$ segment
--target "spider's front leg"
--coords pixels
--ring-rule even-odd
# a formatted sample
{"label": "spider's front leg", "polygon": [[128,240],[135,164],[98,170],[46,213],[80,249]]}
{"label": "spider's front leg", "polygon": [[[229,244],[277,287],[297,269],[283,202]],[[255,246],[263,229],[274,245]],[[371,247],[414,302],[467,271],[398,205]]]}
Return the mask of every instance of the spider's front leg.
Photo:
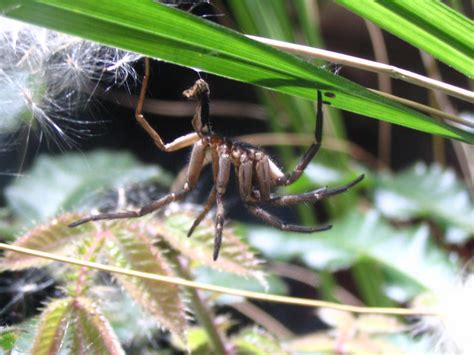
{"label": "spider's front leg", "polygon": [[[164,143],[160,135],[147,121],[143,114],[143,110],[150,74],[150,60],[145,57],[145,71],[138,101],[135,113],[135,117],[137,121],[153,140],[156,146],[161,150],[167,152],[172,152],[189,146],[197,142],[200,138],[199,132],[195,132],[179,137],[170,143]],[[201,106],[197,106],[195,116],[193,122],[201,116]]]}
{"label": "spider's front leg", "polygon": [[206,141],[200,140],[194,144],[188,168],[187,178],[184,187],[179,191],[170,193],[155,201],[137,210],[94,214],[83,218],[70,224],[69,227],[74,227],[90,221],[107,220],[115,219],[134,218],[143,216],[152,212],[175,201],[181,200],[189,192],[195,187],[199,178],[201,172],[206,151],[208,147]]}

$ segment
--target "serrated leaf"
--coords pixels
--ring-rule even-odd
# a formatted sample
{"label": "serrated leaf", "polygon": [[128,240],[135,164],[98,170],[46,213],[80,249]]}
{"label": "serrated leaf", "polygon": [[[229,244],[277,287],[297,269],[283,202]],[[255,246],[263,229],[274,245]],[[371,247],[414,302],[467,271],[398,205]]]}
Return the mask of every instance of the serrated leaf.
{"label": "serrated leaf", "polygon": [[199,265],[205,265],[215,269],[243,276],[253,277],[263,283],[263,275],[261,267],[262,261],[256,257],[247,244],[243,242],[235,230],[227,226],[224,228],[222,242],[219,257],[215,262],[212,257],[214,245],[214,221],[210,218],[204,219],[191,237],[187,238],[187,233],[193,222],[199,212],[201,207],[196,208],[195,207],[187,209],[183,208],[178,211],[171,211],[164,216],[150,221],[149,225],[152,229],[153,233],[158,234],[165,239],[173,248],[189,258]]}
{"label": "serrated leaf", "polygon": [[[75,248],[75,246],[86,238],[92,237],[96,231],[96,227],[92,224],[85,224],[76,228],[69,228],[68,224],[78,219],[80,215],[72,214],[65,214],[45,224],[37,226],[29,231],[14,242],[13,245],[56,254],[69,255]],[[38,267],[46,265],[52,262],[51,260],[10,251],[7,251],[0,260],[0,270],[19,270],[34,267]]]}
{"label": "serrated leaf", "polygon": [[254,327],[246,328],[241,331],[231,339],[232,343],[237,347],[239,353],[241,352],[245,353],[265,355],[270,354],[290,354],[290,352],[285,349],[276,338],[267,332],[260,328]]}
{"label": "serrated leaf", "polygon": [[286,260],[297,257],[308,265],[317,269],[328,269],[334,271],[350,267],[356,262],[365,258],[385,267],[411,282],[419,288],[434,289],[442,287],[454,277],[456,267],[441,250],[430,241],[428,227],[424,225],[413,228],[393,228],[384,221],[378,212],[372,211],[365,214],[353,212],[333,222],[334,227],[328,231],[311,235],[283,232],[273,229],[258,227],[249,229],[249,240],[267,255],[271,257]]}
{"label": "serrated leaf", "polygon": [[103,187],[112,188],[152,179],[154,179],[167,185],[171,180],[170,176],[158,167],[146,165],[141,163],[129,153],[121,152],[110,152],[98,150],[85,155],[81,153],[70,153],[59,156],[40,156],[28,174],[18,179],[4,191],[8,206],[28,224],[35,220],[41,222],[60,212],[77,209],[82,199]]}
{"label": "serrated leaf", "polygon": [[132,2],[125,0],[103,0],[99,2],[91,0],[77,0],[73,2],[62,0],[3,0],[0,4],[0,12],[5,16],[32,23],[152,57],[257,85],[277,91],[302,97],[313,101],[316,96],[316,88],[335,93],[335,97],[326,98],[335,107],[423,131],[469,142],[474,142],[474,135],[408,108],[374,93],[359,85],[296,57],[249,39],[241,34],[218,25],[148,0],[136,0]]}
{"label": "serrated leaf", "polygon": [[[136,220],[131,222],[118,222],[109,229],[111,236],[106,242],[106,249],[111,264],[128,269],[162,275],[174,276],[171,266],[163,254],[153,243],[153,238],[146,232],[146,224],[142,224],[144,220],[140,221]],[[163,326],[179,336],[184,334],[186,327],[185,307],[181,298],[179,289],[176,285],[160,283],[154,281],[120,275],[116,274],[115,277],[131,297],[159,322]]]}
{"label": "serrated leaf", "polygon": [[44,355],[58,354],[62,347],[63,347],[65,334],[71,315],[71,308],[72,298],[53,300],[41,314],[40,319],[38,323],[31,350],[31,354]]}
{"label": "serrated leaf", "polygon": [[120,344],[109,323],[95,304],[87,298],[79,297],[72,300],[73,318],[70,327],[69,333],[71,337],[71,353],[81,355],[97,354],[98,355],[108,354],[113,355],[120,355],[125,353]]}
{"label": "serrated leaf", "polygon": [[413,167],[394,175],[385,174],[380,177],[375,193],[375,205],[387,217],[403,221],[418,217],[433,218],[447,227],[447,240],[459,243],[465,242],[469,236],[474,237],[474,203],[466,187],[456,176],[454,170],[442,168],[438,165],[427,166],[420,162]]}

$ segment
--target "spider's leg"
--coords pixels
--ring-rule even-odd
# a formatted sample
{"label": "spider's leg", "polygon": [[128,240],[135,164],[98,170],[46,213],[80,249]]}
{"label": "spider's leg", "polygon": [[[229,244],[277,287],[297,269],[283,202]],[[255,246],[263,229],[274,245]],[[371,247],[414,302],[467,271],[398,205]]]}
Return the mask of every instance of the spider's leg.
{"label": "spider's leg", "polygon": [[80,225],[91,221],[106,220],[117,219],[132,218],[136,218],[150,213],[174,201],[179,200],[185,196],[188,191],[184,189],[177,192],[170,193],[155,201],[137,210],[126,211],[105,213],[95,214],[85,217],[74,222],[68,225],[70,227],[75,227]]}
{"label": "spider's leg", "polygon": [[218,169],[216,183],[216,203],[217,207],[215,227],[215,235],[214,248],[213,259],[217,260],[219,253],[220,247],[222,240],[222,235],[224,222],[224,218],[225,212],[223,203],[222,198],[226,190],[230,175],[231,164],[231,160],[230,155],[226,152],[222,152],[219,157],[218,164]]}
{"label": "spider's leg", "polygon": [[318,89],[317,94],[317,105],[316,120],[314,136],[314,141],[305,153],[303,157],[297,165],[293,171],[289,172],[275,180],[275,184],[279,186],[284,185],[289,185],[296,181],[302,174],[312,159],[320,149],[322,139],[323,123],[322,96],[321,92]]}
{"label": "spider's leg", "polygon": [[75,227],[84,223],[91,221],[115,219],[132,218],[140,217],[150,213],[170,203],[181,199],[196,186],[198,180],[201,172],[207,146],[202,140],[194,144],[188,168],[187,180],[183,188],[179,191],[170,193],[151,203],[137,210],[125,211],[119,212],[103,213],[91,215],[69,224],[69,227]]}
{"label": "spider's leg", "polygon": [[287,224],[275,216],[266,211],[260,207],[248,204],[245,205],[251,213],[265,222],[269,224],[274,227],[284,231],[290,231],[302,233],[310,233],[324,231],[333,227],[331,225],[321,226],[310,226],[312,227],[291,224]]}
{"label": "spider's leg", "polygon": [[258,185],[260,198],[263,200],[266,200],[270,198],[271,190],[273,184],[270,165],[270,161],[267,155],[262,155],[260,159],[256,162],[255,167],[256,178]]}
{"label": "spider's leg", "polygon": [[248,201],[252,200],[251,195],[252,190],[253,168],[253,163],[246,155],[241,157],[241,161],[238,167],[237,172],[237,182],[240,196],[244,202],[248,202]]}
{"label": "spider's leg", "polygon": [[156,131],[148,122],[145,118],[143,114],[143,108],[150,75],[150,63],[148,58],[145,58],[145,72],[137,105],[135,114],[135,118],[142,127],[152,138],[158,148],[166,152],[176,151],[182,148],[187,147],[193,144],[200,139],[199,135],[194,132],[183,136],[176,139],[170,143],[165,144],[160,136]]}
{"label": "spider's leg", "polygon": [[[205,207],[194,221],[193,224],[188,232],[187,237],[190,237],[194,231],[199,225],[211,209],[214,204],[215,204],[216,200],[216,196],[217,192],[216,185],[214,184],[211,191],[207,201]],[[218,173],[218,166],[219,158],[216,151],[214,149],[212,152],[212,160],[213,176],[214,182],[216,182]]]}
{"label": "spider's leg", "polygon": [[342,186],[333,188],[329,188],[325,187],[312,191],[300,194],[282,195],[272,194],[269,199],[263,202],[282,206],[293,205],[306,202],[307,203],[315,202],[327,197],[339,194],[344,192],[361,181],[364,177],[364,173],[352,181]]}
{"label": "spider's leg", "polygon": [[190,237],[193,233],[194,231],[199,225],[209,212],[216,201],[217,190],[216,189],[214,185],[213,187],[207,201],[205,206],[198,216],[194,221],[191,227],[188,232],[187,237]]}
{"label": "spider's leg", "polygon": [[201,137],[203,136],[203,130],[206,125],[210,131],[212,131],[210,122],[209,111],[210,113],[209,104],[209,95],[210,91],[209,86],[206,81],[202,79],[198,79],[191,88],[184,91],[183,94],[188,99],[197,101],[197,103],[192,121],[192,125],[195,132]]}

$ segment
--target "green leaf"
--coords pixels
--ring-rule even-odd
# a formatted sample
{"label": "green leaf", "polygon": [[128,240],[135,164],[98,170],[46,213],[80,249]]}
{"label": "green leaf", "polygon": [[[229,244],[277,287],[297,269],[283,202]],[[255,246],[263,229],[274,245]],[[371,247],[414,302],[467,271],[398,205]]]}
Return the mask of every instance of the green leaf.
{"label": "green leaf", "polygon": [[414,228],[402,228],[396,229],[387,224],[376,211],[370,211],[364,215],[354,212],[345,216],[339,220],[334,221],[334,227],[328,231],[311,235],[283,232],[273,229],[258,227],[249,229],[249,241],[270,257],[287,260],[297,257],[308,265],[317,269],[328,269],[334,271],[350,267],[356,262],[363,259],[371,260],[388,269],[395,272],[421,289],[436,289],[455,277],[455,268],[453,264],[443,252],[430,242],[428,227],[424,225]]}
{"label": "green leaf", "polygon": [[423,50],[468,76],[472,78],[474,74],[474,66],[473,51],[474,47],[473,34],[474,22],[437,0],[411,1],[375,0],[354,1],[350,0],[335,0],[340,4],[361,16],[373,22],[382,28],[392,33],[415,46]]}
{"label": "green leaf", "polygon": [[[161,275],[174,276],[170,264],[159,249],[154,244],[155,234],[146,228],[150,218],[140,220],[115,222],[109,230],[111,237],[106,240],[106,249],[111,264],[123,268]],[[185,333],[186,326],[185,307],[180,295],[178,286],[171,284],[164,284],[150,280],[116,274],[115,277],[131,297],[158,321],[163,326],[179,336]]]}
{"label": "green leaf", "polygon": [[74,318],[70,325],[69,333],[72,338],[72,342],[71,354],[79,354],[84,355],[95,354],[100,355],[104,354],[115,355],[124,355],[125,353],[120,344],[109,323],[95,304],[87,298],[80,297],[74,299],[72,303],[73,313]]}
{"label": "green leaf", "polygon": [[86,155],[79,153],[71,153],[58,156],[40,156],[29,173],[23,177],[18,179],[6,189],[5,193],[8,206],[27,223],[35,220],[39,222],[44,221],[62,211],[67,210],[73,210],[86,197],[105,187],[110,188],[122,186],[153,179],[167,185],[171,182],[170,176],[158,167],[143,164],[136,160],[130,153],[120,152],[109,152],[99,150]]}
{"label": "green leaf", "polygon": [[[66,214],[52,220],[46,224],[37,226],[29,231],[18,239],[13,245],[56,254],[69,255],[75,250],[77,245],[86,238],[91,238],[97,231],[95,226],[91,224],[86,224],[82,225],[77,228],[69,228],[68,224],[79,219],[79,215],[73,214]],[[35,267],[40,267],[52,263],[49,259],[31,256],[30,255],[7,251],[0,260],[0,270],[17,270]]]}
{"label": "green leaf", "polygon": [[450,169],[446,169],[436,165],[427,166],[420,162],[413,167],[394,175],[384,174],[377,180],[378,185],[375,191],[375,205],[385,216],[402,221],[406,221],[418,217],[430,218],[438,221],[447,228],[446,238],[449,242],[462,243],[466,241],[469,236],[474,237],[474,203],[465,185],[456,176],[455,172]]}
{"label": "green leaf", "polygon": [[72,299],[67,298],[51,301],[41,315],[37,327],[31,351],[32,354],[44,355],[57,354],[61,349],[64,343],[64,338],[71,314],[71,307]]}
{"label": "green leaf", "polygon": [[371,92],[364,88],[330,72],[321,69],[301,59],[249,39],[238,33],[183,12],[146,0],[139,0],[132,2],[125,0],[77,0],[73,2],[65,0],[3,0],[0,6],[0,11],[3,15],[58,30],[109,45],[114,46],[189,67],[202,69],[208,72],[257,85],[281,92],[306,98],[315,101],[316,89],[322,90],[329,95],[325,100],[335,107],[397,124],[429,133],[474,143],[474,135],[431,118]]}

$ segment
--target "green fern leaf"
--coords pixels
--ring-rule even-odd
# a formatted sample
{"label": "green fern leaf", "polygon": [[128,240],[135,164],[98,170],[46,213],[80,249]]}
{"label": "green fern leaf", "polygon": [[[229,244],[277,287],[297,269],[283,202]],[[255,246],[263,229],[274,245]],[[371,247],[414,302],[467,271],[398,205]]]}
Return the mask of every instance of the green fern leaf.
{"label": "green fern leaf", "polygon": [[125,353],[120,344],[108,321],[102,314],[96,305],[90,300],[86,298],[80,297],[73,300],[72,305],[74,318],[71,324],[71,329],[70,334],[72,338],[71,354],[104,355],[102,354],[120,355]]}
{"label": "green fern leaf", "polygon": [[[85,224],[75,228],[69,228],[68,224],[80,218],[75,214],[65,214],[48,222],[48,223],[35,227],[19,238],[13,245],[56,254],[69,255],[75,250],[75,245],[86,238],[93,236],[96,230],[94,224]],[[0,270],[19,270],[34,267],[40,267],[51,263],[51,260],[46,259],[13,252],[6,252],[4,256],[0,261]]]}
{"label": "green fern leaf", "polygon": [[68,298],[64,299],[59,299],[49,303],[45,310],[41,314],[33,341],[33,345],[31,351],[32,354],[41,355],[57,354],[61,349],[63,347],[66,329],[68,325],[71,314],[71,307],[72,299]]}
{"label": "green fern leaf", "polygon": [[[155,274],[173,276],[172,268],[160,250],[154,246],[152,239],[148,236],[141,223],[122,222],[114,224],[110,230],[111,236],[106,242],[106,250],[111,263],[124,268]],[[175,334],[182,336],[186,329],[186,315],[184,303],[181,299],[179,288],[175,285],[158,283],[154,281],[118,275],[113,275],[133,299],[165,327]]]}

